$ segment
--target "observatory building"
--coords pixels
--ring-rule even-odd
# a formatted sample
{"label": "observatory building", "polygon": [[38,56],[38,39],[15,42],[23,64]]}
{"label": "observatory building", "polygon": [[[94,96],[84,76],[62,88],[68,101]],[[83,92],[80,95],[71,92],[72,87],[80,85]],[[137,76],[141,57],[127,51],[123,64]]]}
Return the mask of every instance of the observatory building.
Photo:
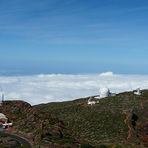
{"label": "observatory building", "polygon": [[12,126],[12,123],[8,123],[8,118],[2,113],[0,113],[0,130],[6,129]]}
{"label": "observatory building", "polygon": [[0,113],[0,125],[2,123],[6,123],[8,119],[7,118],[3,113]]}
{"label": "observatory building", "polygon": [[104,98],[110,96],[110,94],[111,94],[109,89],[106,87],[102,88],[100,88],[100,98]]}
{"label": "observatory building", "polygon": [[88,103],[87,104],[92,106],[93,105],[97,103],[98,103],[96,99],[93,97],[91,97],[88,99]]}
{"label": "observatory building", "polygon": [[100,91],[100,94],[96,96],[91,97],[88,99],[88,103],[86,104],[91,105],[93,105],[97,103],[99,103],[99,99],[105,98],[111,96],[115,96],[116,94],[115,93],[111,93],[109,89],[106,87],[102,87],[104,88],[100,88],[99,93]]}
{"label": "observatory building", "polygon": [[140,88],[137,88],[135,92],[133,93],[136,95],[141,95],[141,91]]}

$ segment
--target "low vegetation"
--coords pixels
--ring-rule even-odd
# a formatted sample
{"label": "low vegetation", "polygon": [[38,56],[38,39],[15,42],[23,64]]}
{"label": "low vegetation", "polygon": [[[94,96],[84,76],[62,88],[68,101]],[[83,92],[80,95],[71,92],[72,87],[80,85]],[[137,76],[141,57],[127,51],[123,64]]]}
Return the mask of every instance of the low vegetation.
{"label": "low vegetation", "polygon": [[133,92],[127,92],[119,94],[113,97],[108,97],[100,100],[99,103],[92,106],[89,106],[87,103],[88,98],[82,98],[77,100],[57,103],[42,104],[34,106],[30,106],[28,103],[19,101],[7,101],[3,103],[2,111],[12,120],[14,124],[13,131],[24,136],[30,140],[35,147],[39,146],[48,147],[60,147],[89,148],[93,147],[100,148],[139,148],[143,148],[148,146],[148,115],[148,90],[143,90],[141,96],[134,95]]}

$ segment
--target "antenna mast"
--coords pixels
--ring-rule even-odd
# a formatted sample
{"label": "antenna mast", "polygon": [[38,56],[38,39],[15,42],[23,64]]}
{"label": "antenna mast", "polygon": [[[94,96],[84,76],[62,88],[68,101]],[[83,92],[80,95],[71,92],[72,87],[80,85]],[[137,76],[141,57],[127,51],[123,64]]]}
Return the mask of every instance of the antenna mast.
{"label": "antenna mast", "polygon": [[4,93],[2,93],[2,101],[3,103],[5,98]]}

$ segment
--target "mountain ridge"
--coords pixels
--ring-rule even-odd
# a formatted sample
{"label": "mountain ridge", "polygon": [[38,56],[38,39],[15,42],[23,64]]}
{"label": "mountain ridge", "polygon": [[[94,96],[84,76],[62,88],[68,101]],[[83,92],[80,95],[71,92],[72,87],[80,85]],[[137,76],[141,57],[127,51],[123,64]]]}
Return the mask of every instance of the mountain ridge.
{"label": "mountain ridge", "polygon": [[110,148],[114,147],[125,148],[125,147],[134,148],[138,147],[143,148],[148,146],[148,138],[147,134],[148,130],[148,120],[147,116],[148,110],[148,90],[143,90],[141,96],[134,95],[134,92],[126,92],[118,94],[115,96],[106,98],[99,100],[99,103],[92,106],[88,105],[87,101],[89,97],[85,98],[81,98],[73,101],[60,102],[56,102],[45,104],[41,104],[32,106],[26,102],[20,101],[4,101],[1,110],[13,123],[13,128],[11,132],[19,134],[29,139],[34,147],[40,146],[45,147],[83,147],[103,147]]}

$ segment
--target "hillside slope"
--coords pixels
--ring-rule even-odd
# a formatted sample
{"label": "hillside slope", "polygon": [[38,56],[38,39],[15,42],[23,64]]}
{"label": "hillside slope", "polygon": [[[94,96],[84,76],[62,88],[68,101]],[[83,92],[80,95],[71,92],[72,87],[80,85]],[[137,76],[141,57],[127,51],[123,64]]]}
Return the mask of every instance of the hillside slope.
{"label": "hillside slope", "polygon": [[148,90],[143,90],[141,96],[137,96],[132,93],[134,92],[127,92],[119,94],[117,96],[105,98],[100,100],[98,104],[91,106],[87,105],[88,98],[84,98],[72,101],[35,105],[37,106],[32,106],[25,102],[19,101],[5,101],[1,109],[3,113],[5,113],[14,124],[13,131],[14,132],[22,135],[29,139],[35,147],[39,146],[46,147],[94,147],[126,148],[139,148],[148,147]]}

